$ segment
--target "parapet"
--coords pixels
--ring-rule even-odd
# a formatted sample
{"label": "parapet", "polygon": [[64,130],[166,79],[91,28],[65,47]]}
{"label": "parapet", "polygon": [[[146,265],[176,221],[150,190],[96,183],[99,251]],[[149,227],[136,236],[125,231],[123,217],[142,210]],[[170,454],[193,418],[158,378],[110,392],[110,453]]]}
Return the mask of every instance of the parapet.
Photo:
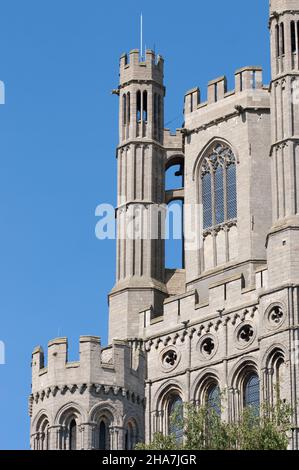
{"label": "parapet", "polygon": [[120,59],[120,85],[123,85],[133,80],[155,80],[158,84],[163,85],[164,59],[159,55],[156,56],[155,52],[149,49],[146,50],[145,55],[145,59],[141,58],[139,49],[135,49],[130,51],[129,55],[123,54]]}
{"label": "parapet", "polygon": [[120,386],[124,386],[128,380],[132,381],[131,376],[139,379],[144,373],[144,354],[141,341],[136,339],[124,341],[115,340],[109,347],[102,348],[100,342],[100,338],[95,336],[80,336],[79,361],[73,362],[68,362],[68,342],[66,337],[51,340],[48,344],[48,364],[44,363],[44,353],[41,346],[34,348],[32,355],[32,389],[33,393],[46,387],[59,387],[71,384],[112,383],[116,383]]}
{"label": "parapet", "polygon": [[196,110],[218,102],[226,98],[241,92],[251,90],[259,90],[263,89],[262,68],[258,66],[248,66],[237,70],[235,73],[235,89],[231,91],[227,91],[227,80],[225,76],[222,76],[213,80],[208,83],[207,100],[206,102],[201,103],[199,88],[194,88],[190,90],[185,94],[184,113],[189,114]]}
{"label": "parapet", "polygon": [[270,0],[270,15],[272,15],[276,13],[280,13],[284,11],[299,11],[298,0]]}
{"label": "parapet", "polygon": [[163,132],[163,142],[164,148],[171,150],[181,150],[182,152],[183,144],[183,133],[181,128],[177,129],[173,132],[168,129],[164,129]]}
{"label": "parapet", "polygon": [[257,304],[259,296],[268,289],[268,269],[266,264],[257,267],[255,274],[255,279],[252,285],[245,286],[242,272],[220,279],[216,282],[209,283],[208,288],[208,292],[203,295],[199,288],[193,286],[193,288],[184,293],[176,295],[171,295],[164,300],[163,315],[157,316],[152,308],[139,312],[139,322],[140,334],[150,338],[156,335],[162,335],[166,332],[174,331],[185,324],[192,325],[203,323],[208,323],[210,319],[219,316],[219,312],[234,313],[246,307],[251,307]]}

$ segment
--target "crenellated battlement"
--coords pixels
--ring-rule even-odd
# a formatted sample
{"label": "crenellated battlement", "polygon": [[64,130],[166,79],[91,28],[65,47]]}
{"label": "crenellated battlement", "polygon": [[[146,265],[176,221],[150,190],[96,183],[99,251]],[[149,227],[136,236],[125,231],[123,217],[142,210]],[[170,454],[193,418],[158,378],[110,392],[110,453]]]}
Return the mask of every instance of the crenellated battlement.
{"label": "crenellated battlement", "polygon": [[270,0],[270,15],[276,16],[274,14],[275,13],[281,13],[289,10],[290,11],[298,11],[299,9],[298,0]]}
{"label": "crenellated battlement", "polygon": [[236,95],[246,91],[254,91],[263,89],[262,67],[256,66],[248,66],[237,70],[235,73],[235,87],[233,91],[228,91],[227,86],[227,80],[226,76],[222,76],[210,81],[208,84],[207,97],[207,101],[201,103],[201,96],[200,89],[197,87],[190,90],[185,94],[184,107],[185,116],[200,109],[206,109],[207,106],[212,105],[234,95]]}
{"label": "crenellated battlement", "polygon": [[182,328],[181,324],[195,324],[208,322],[211,318],[219,316],[219,312],[234,313],[240,310],[240,306],[243,308],[251,307],[257,304],[259,295],[267,290],[268,286],[268,273],[266,263],[255,268],[255,277],[253,285],[244,287],[244,276],[240,273],[209,282],[206,294],[202,295],[196,288],[192,288],[186,292],[181,294],[169,296],[164,302],[163,315],[157,317],[152,308],[141,312],[139,317],[140,333],[149,338],[159,332],[163,333],[166,331],[175,330],[178,328]]}
{"label": "crenellated battlement", "polygon": [[147,49],[145,53],[145,58],[143,61],[140,57],[140,53],[139,49],[134,49],[130,51],[129,55],[125,53],[121,56],[120,61],[120,85],[126,84],[133,80],[141,80],[139,81],[148,80],[153,80],[162,86],[163,82],[164,64],[164,60],[161,55],[156,55],[154,51]]}
{"label": "crenellated battlement", "polygon": [[169,130],[171,129],[164,129],[163,134],[163,144],[165,148],[171,150],[169,149],[177,150],[182,149],[183,145],[183,133],[181,128],[177,129],[173,132]]}
{"label": "crenellated battlement", "polygon": [[75,384],[94,384],[117,385],[121,387],[125,387],[128,381],[140,384],[144,371],[144,354],[142,348],[142,342],[138,339],[123,341],[114,340],[111,346],[102,348],[100,342],[100,338],[95,336],[80,336],[79,361],[73,362],[68,362],[68,340],[64,337],[51,340],[48,344],[48,363],[45,365],[43,348],[39,346],[34,349],[32,355],[32,392],[34,393],[42,389],[55,386],[59,388],[63,386]]}

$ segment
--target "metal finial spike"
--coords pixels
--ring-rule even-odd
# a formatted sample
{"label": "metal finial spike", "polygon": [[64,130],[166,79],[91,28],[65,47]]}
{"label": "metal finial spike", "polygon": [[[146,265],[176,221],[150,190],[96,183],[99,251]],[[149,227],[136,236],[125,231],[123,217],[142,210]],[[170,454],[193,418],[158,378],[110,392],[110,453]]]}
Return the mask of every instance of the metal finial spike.
{"label": "metal finial spike", "polygon": [[140,19],[140,57],[142,61],[143,58],[143,16],[141,12]]}

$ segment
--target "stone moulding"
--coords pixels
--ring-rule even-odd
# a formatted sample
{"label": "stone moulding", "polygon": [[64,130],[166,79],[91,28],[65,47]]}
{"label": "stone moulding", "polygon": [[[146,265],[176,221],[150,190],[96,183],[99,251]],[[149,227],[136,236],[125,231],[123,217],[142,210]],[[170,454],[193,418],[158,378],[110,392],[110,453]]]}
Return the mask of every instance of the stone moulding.
{"label": "stone moulding", "polygon": [[92,383],[90,384],[64,384],[66,385],[47,387],[44,391],[44,389],[34,393],[29,396],[29,415],[32,416],[32,412],[33,404],[37,404],[42,401],[43,401],[51,396],[51,394],[54,398],[59,391],[61,395],[66,395],[68,392],[73,395],[77,390],[82,396],[86,391],[91,394],[95,396],[99,396],[101,394],[108,395],[119,396],[127,398],[131,402],[139,404],[144,405],[144,398],[132,391],[120,386]]}

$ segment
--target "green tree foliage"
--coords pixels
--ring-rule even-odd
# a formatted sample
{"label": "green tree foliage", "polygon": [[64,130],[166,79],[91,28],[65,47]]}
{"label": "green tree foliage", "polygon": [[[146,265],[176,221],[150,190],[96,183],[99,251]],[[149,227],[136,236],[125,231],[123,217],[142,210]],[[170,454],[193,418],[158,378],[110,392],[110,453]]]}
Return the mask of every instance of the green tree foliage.
{"label": "green tree foliage", "polygon": [[175,429],[184,429],[184,439],[178,440],[176,435],[172,434],[165,436],[159,432],[155,434],[150,444],[138,444],[136,449],[155,450],[177,450],[181,449],[188,450],[287,450],[289,439],[289,433],[291,429],[292,410],[288,404],[282,401],[278,401],[276,405],[272,406],[267,403],[262,405],[259,410],[252,407],[245,408],[238,421],[226,423],[215,410],[204,406],[198,407],[191,404],[184,405],[184,416],[178,411],[171,419],[176,426],[170,426]]}

